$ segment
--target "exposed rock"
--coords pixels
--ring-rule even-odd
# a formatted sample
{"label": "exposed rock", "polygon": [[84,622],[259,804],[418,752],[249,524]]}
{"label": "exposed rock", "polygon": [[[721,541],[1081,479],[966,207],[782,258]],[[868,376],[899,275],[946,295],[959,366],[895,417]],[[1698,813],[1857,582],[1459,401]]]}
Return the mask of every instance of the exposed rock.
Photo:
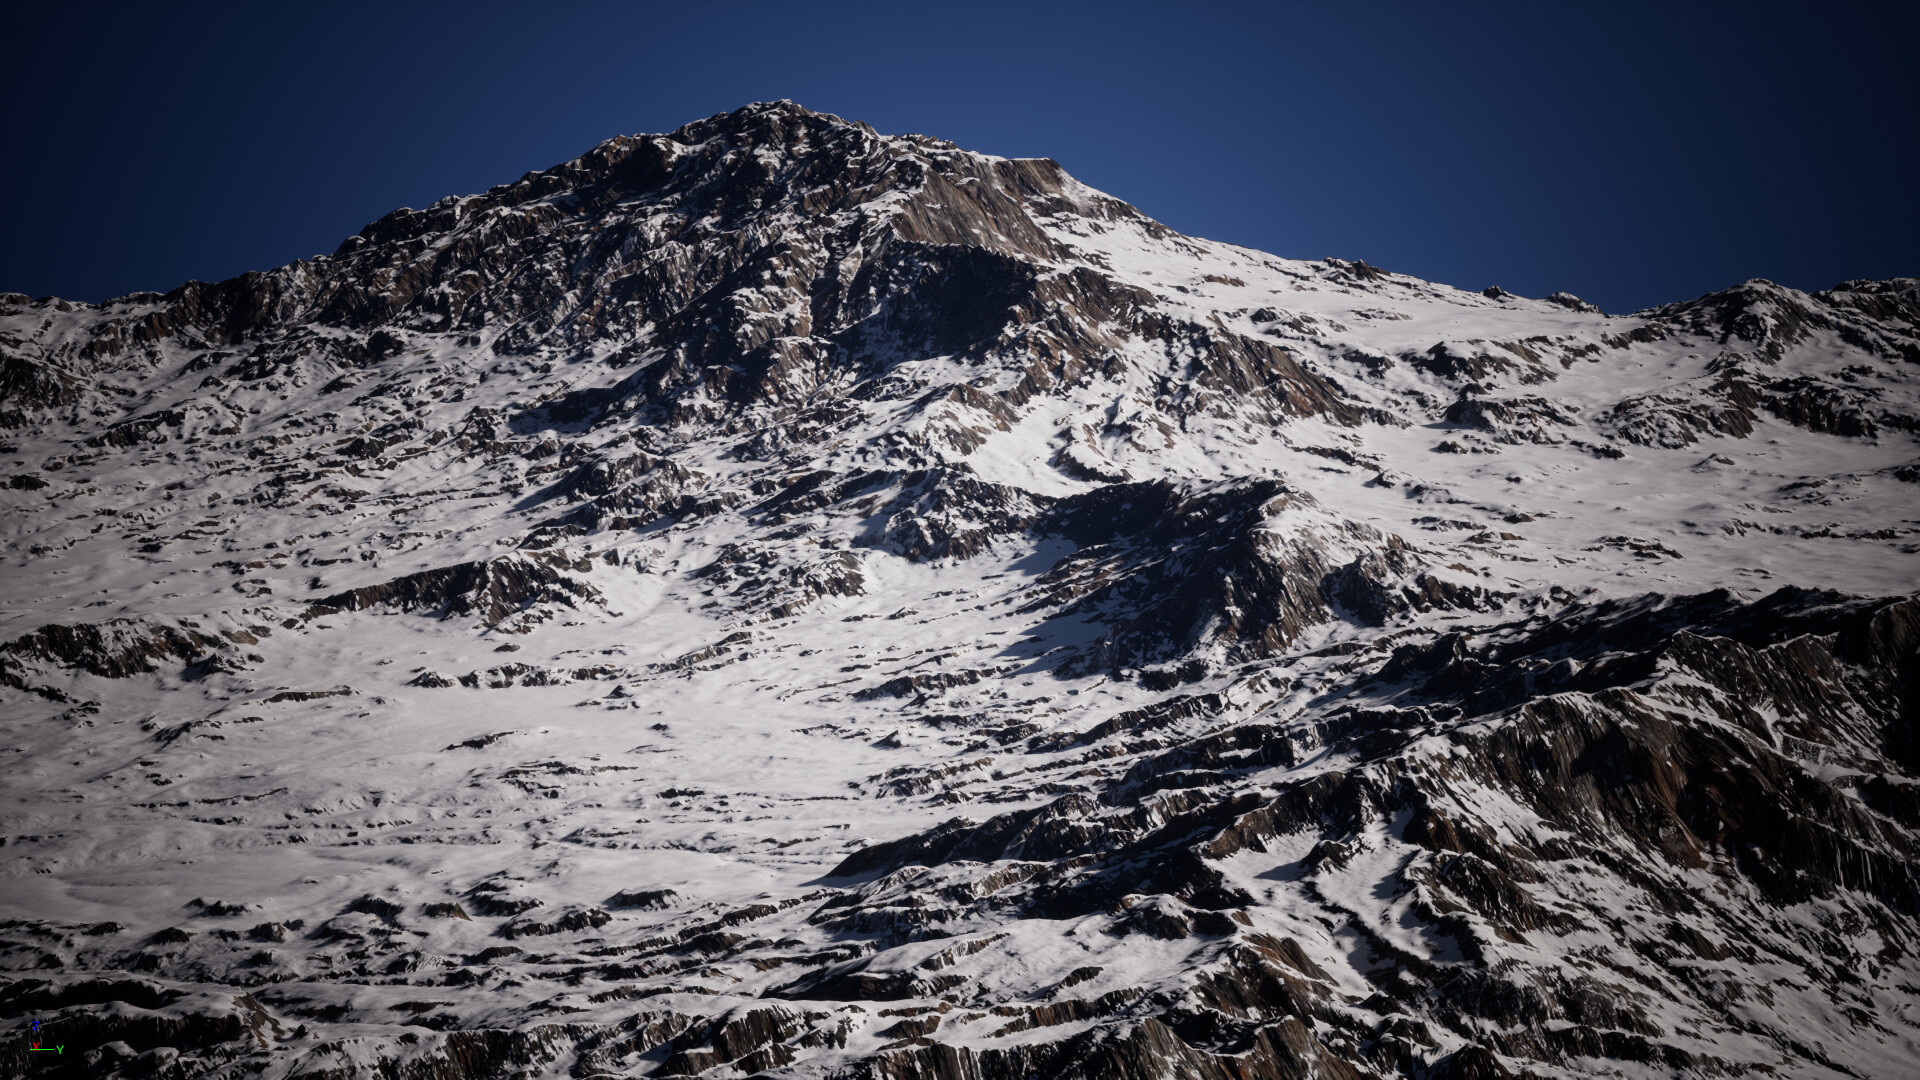
{"label": "exposed rock", "polygon": [[1461,398],[1447,409],[1443,419],[1459,426],[1491,433],[1496,441],[1509,444],[1559,442],[1564,436],[1554,431],[1574,425],[1574,418],[1568,411],[1548,400],[1533,395],[1511,399]]}
{"label": "exposed rock", "polygon": [[494,627],[541,602],[574,608],[577,601],[596,601],[600,595],[593,587],[568,575],[564,570],[584,571],[590,568],[558,556],[531,554],[463,564],[418,573],[327,597],[311,605],[302,616],[310,620],[332,614],[384,606],[406,611],[425,611],[443,619],[476,615],[485,626]]}

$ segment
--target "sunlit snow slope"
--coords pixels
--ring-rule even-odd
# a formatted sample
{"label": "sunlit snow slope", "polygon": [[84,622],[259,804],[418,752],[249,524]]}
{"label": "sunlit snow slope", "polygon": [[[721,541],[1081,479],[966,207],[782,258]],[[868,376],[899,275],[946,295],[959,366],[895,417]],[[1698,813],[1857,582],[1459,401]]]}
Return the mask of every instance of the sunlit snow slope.
{"label": "sunlit snow slope", "polygon": [[1337,258],[1304,263],[1176,234],[1041,160],[1002,160],[776,103],[607,144],[508,186],[383,217],[331,254],[269,272],[89,305],[0,295],[0,598],[0,1017],[40,1021],[57,1054],[0,1049],[6,1070],[42,1077],[1096,1077],[1903,1076],[1920,1060],[1920,445],[1920,282],[1850,282],[1811,296],[1762,281],[1624,317],[1571,298],[1465,292]]}

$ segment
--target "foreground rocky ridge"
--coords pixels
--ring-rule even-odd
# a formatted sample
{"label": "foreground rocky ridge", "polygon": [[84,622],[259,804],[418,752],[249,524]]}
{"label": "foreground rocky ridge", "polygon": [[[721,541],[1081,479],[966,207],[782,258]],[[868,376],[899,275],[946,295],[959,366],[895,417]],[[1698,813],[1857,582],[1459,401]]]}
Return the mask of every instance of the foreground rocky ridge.
{"label": "foreground rocky ridge", "polygon": [[1763,282],[1621,318],[1573,298],[1463,292],[1343,259],[1297,262],[1178,235],[1044,162],[999,160],[774,103],[631,139],[483,194],[389,214],[326,258],[92,306],[8,296],[0,306],[0,405],[10,526],[0,676],[18,781],[5,812],[4,1014],[42,1018],[72,1052],[15,1062],[36,1076],[1107,1076],[1892,1075],[1915,1056],[1920,610],[1914,597],[1920,284],[1855,281],[1812,295]]}

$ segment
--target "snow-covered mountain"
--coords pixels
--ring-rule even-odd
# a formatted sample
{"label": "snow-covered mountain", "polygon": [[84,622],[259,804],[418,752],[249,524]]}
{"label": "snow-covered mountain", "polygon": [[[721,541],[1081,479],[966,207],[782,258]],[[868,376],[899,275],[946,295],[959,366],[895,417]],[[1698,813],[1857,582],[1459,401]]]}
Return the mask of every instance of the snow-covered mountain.
{"label": "snow-covered mountain", "polygon": [[776,102],[601,146],[508,186],[386,216],[330,254],[261,274],[90,304],[0,296],[0,494],[6,504],[1,613],[0,1017],[40,1020],[55,1054],[0,1050],[10,1069],[36,1077],[1101,1077],[1906,1076],[1920,1050],[1920,281],[1854,281],[1811,295],[1757,280],[1689,302],[1613,317],[1574,297],[1462,291],[1340,258],[1300,262],[1178,234],[1040,160],[1003,160]]}

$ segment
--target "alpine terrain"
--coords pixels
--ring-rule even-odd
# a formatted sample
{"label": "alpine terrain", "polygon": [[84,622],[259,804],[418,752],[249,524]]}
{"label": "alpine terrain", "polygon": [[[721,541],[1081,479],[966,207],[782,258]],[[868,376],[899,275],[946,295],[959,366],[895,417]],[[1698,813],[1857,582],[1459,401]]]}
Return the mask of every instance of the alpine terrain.
{"label": "alpine terrain", "polygon": [[659,1077],[1016,1080],[1043,1078],[1914,1076],[1920,1046],[1920,280],[1850,281],[1811,295],[1762,281],[1624,316],[1571,297],[1464,291],[1345,259],[1297,261],[1178,234],[1040,160],[1004,160],[774,102],[631,138],[483,193],[390,213],[327,255],[228,280],[88,304],[0,295],[0,754],[0,1064],[9,1075],[300,1080]]}

